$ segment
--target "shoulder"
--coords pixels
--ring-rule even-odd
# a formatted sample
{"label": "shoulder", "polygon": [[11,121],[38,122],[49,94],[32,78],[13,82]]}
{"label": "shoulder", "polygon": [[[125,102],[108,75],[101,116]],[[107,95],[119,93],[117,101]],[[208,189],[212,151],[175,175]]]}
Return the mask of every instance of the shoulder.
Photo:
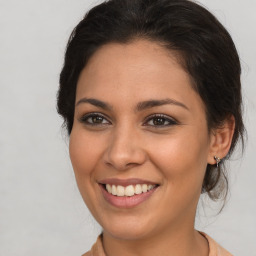
{"label": "shoulder", "polygon": [[104,252],[103,246],[102,243],[102,234],[98,236],[97,240],[93,246],[92,246],[91,250],[82,255],[83,256],[106,256]]}
{"label": "shoulder", "polygon": [[203,232],[199,232],[208,240],[209,246],[209,256],[234,256],[230,253],[220,245],[213,239],[209,236]]}
{"label": "shoulder", "polygon": [[[207,239],[209,246],[209,256],[234,256],[226,250],[221,246],[213,239],[209,236],[203,232],[198,232],[201,234]],[[91,250],[82,255],[83,256],[105,256],[102,243],[102,235],[100,235],[97,240],[95,244],[92,246]]]}
{"label": "shoulder", "polygon": [[91,251],[89,251],[84,254],[81,256],[92,256],[92,255]]}

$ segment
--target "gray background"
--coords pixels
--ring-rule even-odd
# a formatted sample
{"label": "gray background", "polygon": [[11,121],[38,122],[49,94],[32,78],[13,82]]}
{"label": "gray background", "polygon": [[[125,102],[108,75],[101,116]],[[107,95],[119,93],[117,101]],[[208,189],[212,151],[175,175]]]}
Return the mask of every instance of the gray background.
{"label": "gray background", "polygon": [[[99,233],[100,229],[88,212],[78,193],[68,154],[68,139],[61,127],[62,121],[55,111],[55,97],[58,85],[58,76],[62,66],[64,49],[70,32],[88,9],[102,1],[74,0],[21,0],[0,0],[0,166],[0,256],[36,255],[80,255],[89,249]],[[256,13],[256,0],[201,0],[201,2],[211,10],[229,30],[237,46],[241,59],[243,70],[242,76],[245,106],[245,119],[249,138],[244,156],[236,154],[230,164],[230,199],[222,213],[216,216],[219,205],[205,200],[202,208],[200,203],[196,226],[209,234],[235,255],[256,256],[256,187],[255,157],[256,143],[255,129],[256,125],[255,110],[256,89],[255,85],[256,77]]]}

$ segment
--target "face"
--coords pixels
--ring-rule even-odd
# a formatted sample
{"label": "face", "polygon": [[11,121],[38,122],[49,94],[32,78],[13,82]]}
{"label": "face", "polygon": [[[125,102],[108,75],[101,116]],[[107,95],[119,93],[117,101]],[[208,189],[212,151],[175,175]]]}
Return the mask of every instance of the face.
{"label": "face", "polygon": [[128,44],[122,44],[112,43],[104,46],[93,55],[81,73],[77,84],[76,103],[73,128],[70,137],[70,155],[78,186],[84,201],[95,218],[107,233],[115,237],[126,239],[136,239],[161,234],[169,230],[193,228],[196,209],[208,160],[210,156],[211,137],[208,132],[204,105],[198,94],[192,89],[190,77],[178,63],[174,55],[156,43],[143,40],[139,40]]}

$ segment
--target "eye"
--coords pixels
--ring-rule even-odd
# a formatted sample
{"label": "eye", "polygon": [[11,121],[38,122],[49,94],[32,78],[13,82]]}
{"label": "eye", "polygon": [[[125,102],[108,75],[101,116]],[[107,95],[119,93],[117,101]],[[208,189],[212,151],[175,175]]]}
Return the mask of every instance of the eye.
{"label": "eye", "polygon": [[101,114],[99,113],[90,113],[85,115],[80,118],[80,122],[81,122],[87,125],[95,126],[100,125],[98,126],[103,125],[107,125],[111,123]]}
{"label": "eye", "polygon": [[143,124],[146,125],[151,126],[156,128],[160,127],[159,128],[173,125],[177,125],[178,123],[177,121],[165,115],[161,114],[155,114],[147,118],[145,123]]}

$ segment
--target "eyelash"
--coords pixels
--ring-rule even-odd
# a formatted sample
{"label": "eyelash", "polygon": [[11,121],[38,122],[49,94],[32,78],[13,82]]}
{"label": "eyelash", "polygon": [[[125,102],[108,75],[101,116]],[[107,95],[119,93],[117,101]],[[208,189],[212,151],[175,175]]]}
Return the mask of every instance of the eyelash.
{"label": "eyelash", "polygon": [[[99,113],[90,113],[83,116],[79,119],[80,122],[90,126],[102,126],[107,125],[110,123],[105,116]],[[146,123],[147,123],[152,120],[159,118],[164,120],[164,124],[167,120],[168,124],[166,125],[167,124],[159,125],[153,125],[155,124],[149,125],[150,126],[154,128],[163,128],[169,126],[176,125],[179,123],[174,119],[169,117],[163,114],[153,114],[146,118],[145,123],[144,121],[143,126],[147,126]],[[98,123],[88,122],[89,119],[94,117],[99,118],[99,117],[103,119],[101,120],[107,120],[107,122],[105,123]]]}
{"label": "eyelash", "polygon": [[[163,114],[154,114],[147,117],[145,122],[147,123],[152,120],[153,122],[153,120],[158,118],[159,119],[163,119],[165,124],[167,122],[168,122],[167,126],[166,124],[160,125],[153,125],[153,124],[149,126],[156,128],[161,128],[174,125],[176,125],[179,123],[174,119],[169,117]],[[144,123],[143,126],[145,125]]]}
{"label": "eyelash", "polygon": [[[104,115],[103,115],[99,113],[91,113],[87,114],[83,116],[80,118],[80,122],[86,124],[86,125],[95,126],[99,126],[106,125],[101,123],[99,124],[95,123],[91,123],[87,121],[89,120],[87,119],[95,117],[99,117],[103,119],[107,120]],[[109,124],[109,121],[108,122]]]}

